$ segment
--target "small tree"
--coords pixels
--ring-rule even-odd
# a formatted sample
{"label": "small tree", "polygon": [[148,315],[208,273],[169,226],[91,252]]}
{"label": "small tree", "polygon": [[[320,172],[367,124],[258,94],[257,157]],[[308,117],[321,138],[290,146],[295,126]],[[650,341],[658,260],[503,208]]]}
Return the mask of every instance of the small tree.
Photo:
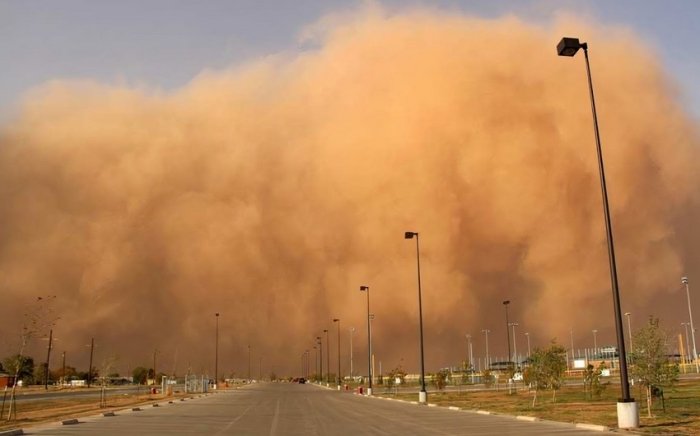
{"label": "small tree", "polygon": [[492,373],[489,369],[485,369],[482,373],[483,382],[486,387],[490,387],[493,386],[494,382],[494,378]]}
{"label": "small tree", "polygon": [[588,394],[589,399],[600,398],[603,392],[607,387],[608,383],[601,383],[601,377],[603,370],[607,368],[606,362],[601,362],[596,369],[592,364],[588,365],[584,375],[584,393]]}
{"label": "small tree", "polygon": [[553,393],[552,400],[556,402],[556,392],[561,387],[566,369],[566,349],[553,341],[549,347],[544,349],[540,348],[536,348],[530,357],[530,364],[526,369],[524,373],[524,381],[534,388],[534,392],[532,406],[536,404],[538,390],[551,389]]}
{"label": "small tree", "polygon": [[645,327],[637,331],[633,336],[634,349],[630,354],[632,363],[630,372],[633,378],[638,380],[645,388],[647,396],[647,405],[648,417],[652,417],[651,410],[653,398],[652,392],[656,388],[661,388],[674,385],[678,380],[678,365],[670,361],[667,351],[668,343],[668,335],[660,328],[658,318],[650,317],[649,322]]}
{"label": "small tree", "polygon": [[445,369],[443,369],[438,372],[432,375],[432,382],[435,387],[439,390],[443,390],[446,385],[448,376],[448,371]]}

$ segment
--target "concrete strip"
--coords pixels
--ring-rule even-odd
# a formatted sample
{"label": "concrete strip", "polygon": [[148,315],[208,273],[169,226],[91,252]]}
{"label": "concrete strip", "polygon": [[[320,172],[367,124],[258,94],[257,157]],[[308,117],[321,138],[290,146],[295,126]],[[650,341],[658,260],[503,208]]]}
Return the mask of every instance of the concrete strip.
{"label": "concrete strip", "polygon": [[139,407],[135,407],[130,410],[134,411],[141,411],[141,408]]}
{"label": "concrete strip", "polygon": [[528,421],[533,422],[538,420],[538,418],[530,416],[516,416],[516,419],[519,420],[524,421]]}
{"label": "concrete strip", "polygon": [[74,425],[80,423],[77,421],[79,420],[74,418],[72,419],[64,420],[62,421],[62,425]]}
{"label": "concrete strip", "polygon": [[459,411],[460,409],[459,407],[453,406],[449,406],[449,408],[448,406],[449,410],[454,410]]}
{"label": "concrete strip", "polygon": [[489,411],[481,410],[477,410],[476,414],[477,413],[480,414],[489,415],[492,413]]}
{"label": "concrete strip", "polygon": [[102,416],[107,417],[117,416],[116,415],[114,412],[106,412],[102,414]]}
{"label": "concrete strip", "polygon": [[22,429],[11,429],[13,430],[0,431],[0,436],[8,436],[23,435],[24,433]]}
{"label": "concrete strip", "polygon": [[437,407],[438,405],[434,403],[428,403],[428,406],[431,407]]}
{"label": "concrete strip", "polygon": [[606,426],[600,425],[581,423],[576,423],[576,428],[579,428],[588,430],[604,432],[604,431],[608,431],[608,428]]}

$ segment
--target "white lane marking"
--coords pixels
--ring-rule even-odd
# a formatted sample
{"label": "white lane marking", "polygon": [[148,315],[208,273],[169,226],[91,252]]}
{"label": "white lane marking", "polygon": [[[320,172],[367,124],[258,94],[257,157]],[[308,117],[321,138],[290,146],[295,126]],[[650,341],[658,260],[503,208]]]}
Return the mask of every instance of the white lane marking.
{"label": "white lane marking", "polygon": [[273,420],[272,421],[271,427],[269,435],[273,436],[276,434],[279,417],[280,405],[280,401],[281,400],[277,399],[275,411]]}

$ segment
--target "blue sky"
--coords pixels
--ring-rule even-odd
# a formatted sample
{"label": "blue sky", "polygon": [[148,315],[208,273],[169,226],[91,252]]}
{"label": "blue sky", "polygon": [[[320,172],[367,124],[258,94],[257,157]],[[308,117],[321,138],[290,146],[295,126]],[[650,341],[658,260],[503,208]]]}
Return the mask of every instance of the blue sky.
{"label": "blue sky", "polygon": [[[90,78],[109,83],[117,81],[169,90],[185,84],[204,69],[219,69],[267,54],[298,49],[298,34],[304,26],[311,24],[327,13],[345,10],[362,5],[361,1],[343,0],[210,0],[206,1],[160,0],[69,0],[55,1],[23,0],[0,0],[0,56],[3,65],[0,83],[0,120],[15,112],[17,101],[25,91],[50,79],[63,78]],[[590,1],[516,0],[506,1],[466,0],[404,1],[389,0],[378,3],[390,11],[417,5],[491,18],[511,14],[536,22],[548,22],[556,11],[567,11],[604,24],[621,24],[635,30],[660,56],[669,73],[678,81],[686,106],[700,119],[700,87],[696,79],[700,74],[700,50],[695,43],[694,25],[700,15],[700,2],[693,0],[653,1],[643,0],[594,0]]]}

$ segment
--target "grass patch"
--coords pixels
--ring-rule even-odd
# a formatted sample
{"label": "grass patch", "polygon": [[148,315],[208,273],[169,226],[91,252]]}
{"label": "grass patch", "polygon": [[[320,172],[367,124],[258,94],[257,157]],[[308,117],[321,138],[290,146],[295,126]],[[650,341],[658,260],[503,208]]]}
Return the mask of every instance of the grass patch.
{"label": "grass patch", "polygon": [[[587,400],[581,386],[564,387],[557,393],[556,402],[552,401],[552,391],[539,392],[537,404],[532,406],[532,393],[521,387],[514,394],[509,394],[507,390],[464,391],[458,392],[434,391],[428,392],[428,402],[443,406],[456,406],[464,409],[489,411],[503,414],[533,416],[542,419],[562,422],[600,424],[614,429],[617,425],[616,405],[619,394],[619,385],[610,385],[599,399]],[[640,405],[640,433],[652,434],[695,435],[700,434],[700,383],[696,381],[682,381],[675,387],[664,392],[665,400],[665,413],[660,400],[655,400],[651,418],[647,418],[646,397],[642,390],[637,387],[633,388],[633,396]],[[414,401],[418,398],[416,393],[380,393],[379,395]]]}

